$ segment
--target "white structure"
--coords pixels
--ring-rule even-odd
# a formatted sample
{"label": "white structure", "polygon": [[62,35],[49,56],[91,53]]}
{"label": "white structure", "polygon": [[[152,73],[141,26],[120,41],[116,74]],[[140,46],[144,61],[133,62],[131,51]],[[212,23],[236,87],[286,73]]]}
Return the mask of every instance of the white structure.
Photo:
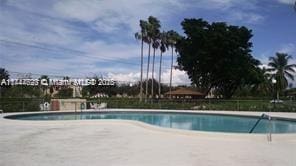
{"label": "white structure", "polygon": [[86,99],[52,99],[51,102],[51,109],[52,111],[67,110],[79,110],[83,107],[84,107],[83,109],[87,108],[86,107]]}

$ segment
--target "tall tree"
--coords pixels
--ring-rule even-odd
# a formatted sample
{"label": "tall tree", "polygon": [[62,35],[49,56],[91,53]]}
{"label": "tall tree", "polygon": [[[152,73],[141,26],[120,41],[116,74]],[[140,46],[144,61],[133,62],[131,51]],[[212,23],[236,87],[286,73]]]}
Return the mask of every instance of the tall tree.
{"label": "tall tree", "polygon": [[280,92],[288,86],[288,78],[292,80],[294,80],[294,76],[293,75],[295,72],[296,64],[289,64],[289,60],[293,57],[285,53],[275,53],[277,54],[273,57],[271,57],[269,58],[270,62],[268,64],[269,68],[270,67],[269,71],[273,73],[273,78],[276,79],[277,83],[276,82],[277,92],[277,99],[279,99],[279,96]]}
{"label": "tall tree", "polygon": [[[152,16],[151,15],[148,19],[148,21],[151,27],[149,33],[149,35],[151,39],[153,49],[153,53],[152,68],[152,80],[154,80],[154,74],[155,58],[155,54],[156,50],[159,46],[159,42],[160,28],[161,27],[160,22],[158,19]],[[151,93],[152,99],[154,96],[154,81],[152,81]]]}
{"label": "tall tree", "polygon": [[161,74],[162,70],[161,72],[162,64],[162,56],[164,52],[165,52],[168,47],[168,43],[167,38],[168,40],[167,34],[164,30],[160,35],[160,58],[159,73],[159,80],[158,85],[159,83],[158,88],[159,86],[158,91],[159,98],[161,95],[161,78],[162,72]]}
{"label": "tall tree", "polygon": [[145,41],[144,42],[148,44],[148,56],[147,65],[146,80],[145,96],[145,102],[147,101],[148,95],[148,82],[149,78],[148,80],[149,75],[150,59],[151,44],[152,42],[151,36],[152,36],[151,34],[152,28],[151,24],[148,22],[144,24],[147,25],[143,28],[145,28],[145,31],[147,31],[147,37]]}
{"label": "tall tree", "polygon": [[186,36],[177,42],[176,48],[179,54],[177,60],[180,68],[186,71],[193,84],[204,90],[205,95],[213,88],[215,89],[217,94],[221,95],[225,98],[230,98],[239,86],[243,84],[249,85],[255,83],[258,79],[257,74],[260,70],[258,66],[260,62],[252,57],[251,52],[252,43],[250,41],[252,35],[252,31],[245,27],[234,26],[221,22],[208,23],[202,19],[186,19],[181,23]]}
{"label": "tall tree", "polygon": [[143,96],[143,47],[144,41],[147,42],[147,27],[148,23],[146,21],[140,20],[140,26],[141,30],[140,34],[138,31],[135,35],[135,37],[137,40],[141,40],[141,66],[140,83],[140,102],[142,102]]}
{"label": "tall tree", "polygon": [[[170,77],[170,93],[171,93],[172,87],[172,75],[173,65],[174,49],[177,42],[177,41],[181,39],[180,35],[176,32],[172,30],[171,30],[167,32],[167,42],[168,44],[171,48],[171,62]],[[170,94],[170,99],[171,97],[171,96]]]}

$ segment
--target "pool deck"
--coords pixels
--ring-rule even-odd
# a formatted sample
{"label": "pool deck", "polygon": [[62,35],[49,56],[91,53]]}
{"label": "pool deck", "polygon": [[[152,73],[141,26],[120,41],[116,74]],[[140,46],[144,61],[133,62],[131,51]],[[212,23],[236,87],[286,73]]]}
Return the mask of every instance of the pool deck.
{"label": "pool deck", "polygon": [[[88,166],[92,165],[113,166],[138,166],[142,165],[177,166],[219,166],[296,166],[296,134],[272,134],[272,142],[267,142],[267,134],[244,134],[224,133],[191,131],[163,128],[135,121],[108,120],[56,121],[32,121],[12,120],[1,118],[7,114],[0,114],[0,166],[53,166]],[[228,114],[233,114],[251,116],[260,116],[263,112],[244,112],[222,111],[191,111],[179,110],[176,112],[194,112]],[[296,118],[296,113],[266,113],[275,117],[292,118]],[[135,111],[131,109],[113,109],[108,111]],[[151,110],[140,110],[143,111],[153,111]]]}

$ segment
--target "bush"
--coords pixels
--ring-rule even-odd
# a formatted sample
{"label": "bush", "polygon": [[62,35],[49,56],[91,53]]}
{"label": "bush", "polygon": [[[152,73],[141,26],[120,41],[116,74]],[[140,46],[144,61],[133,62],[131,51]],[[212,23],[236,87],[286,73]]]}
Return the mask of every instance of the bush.
{"label": "bush", "polygon": [[284,103],[278,103],[274,106],[269,100],[220,100],[216,99],[198,100],[184,100],[186,101],[178,100],[170,100],[166,99],[158,100],[150,100],[146,102],[139,102],[139,99],[135,98],[130,99],[126,98],[104,98],[96,100],[88,100],[93,101],[99,103],[104,102],[108,103],[108,108],[128,108],[151,109],[181,109],[190,110],[194,109],[205,110],[218,110],[241,111],[259,111],[290,112],[296,112],[296,101],[284,101]]}
{"label": "bush", "polygon": [[42,99],[22,98],[1,98],[0,105],[0,109],[1,109],[5,112],[25,112],[40,111],[40,104],[44,103]]}

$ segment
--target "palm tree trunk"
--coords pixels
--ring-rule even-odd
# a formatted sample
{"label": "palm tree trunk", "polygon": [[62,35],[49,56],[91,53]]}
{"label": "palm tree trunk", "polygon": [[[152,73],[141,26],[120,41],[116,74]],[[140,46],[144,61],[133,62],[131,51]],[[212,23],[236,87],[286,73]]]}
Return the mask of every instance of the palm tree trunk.
{"label": "palm tree trunk", "polygon": [[172,85],[172,77],[173,63],[173,48],[172,46],[172,51],[171,64],[170,78],[170,100],[172,97],[171,93]]}
{"label": "palm tree trunk", "polygon": [[142,38],[141,43],[141,67],[140,82],[140,102],[142,102],[143,94],[143,44],[144,42]]}
{"label": "palm tree trunk", "polygon": [[146,89],[145,98],[145,102],[147,102],[148,94],[148,78],[149,74],[148,76],[149,72],[150,58],[150,53],[151,45],[149,42],[148,55],[147,69],[146,78]]}
{"label": "palm tree trunk", "polygon": [[158,89],[159,99],[161,96],[161,74],[162,60],[162,52],[161,50],[160,56],[160,60],[159,73],[159,80],[158,85],[159,83],[158,87]]}
{"label": "palm tree trunk", "polygon": [[152,80],[151,91],[152,99],[154,95],[154,71],[155,57],[155,50],[156,50],[154,47],[153,52],[153,56],[152,69]]}

